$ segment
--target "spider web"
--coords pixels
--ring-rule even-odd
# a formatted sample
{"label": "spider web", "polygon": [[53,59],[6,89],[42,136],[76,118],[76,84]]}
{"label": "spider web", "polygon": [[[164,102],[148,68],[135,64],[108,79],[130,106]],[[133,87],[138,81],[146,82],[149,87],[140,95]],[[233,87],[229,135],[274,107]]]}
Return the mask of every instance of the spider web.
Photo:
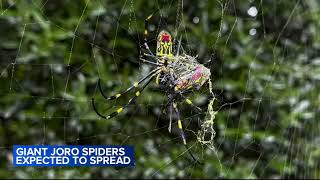
{"label": "spider web", "polygon": [[[319,38],[315,35],[317,27],[306,25],[306,30],[295,39],[291,37],[297,28],[295,24],[302,24],[305,17],[314,18],[304,9],[308,8],[314,13],[319,5],[300,1],[289,3],[287,9],[281,14],[282,2],[251,1],[240,4],[234,1],[201,1],[197,3],[182,0],[176,1],[114,1],[86,0],[79,3],[56,1],[9,1],[1,1],[0,20],[4,25],[7,36],[1,35],[2,41],[0,71],[1,91],[1,162],[9,162],[12,158],[11,150],[14,144],[87,144],[102,145],[106,144],[135,145],[136,166],[132,168],[94,167],[60,168],[13,168],[10,163],[1,164],[0,177],[35,178],[90,178],[94,177],[109,178],[143,177],[148,178],[215,178],[219,177],[234,178],[280,177],[319,178],[319,123],[316,122],[319,102],[316,83],[319,79],[318,70],[319,62],[310,38]],[[178,133],[177,123],[173,123],[173,133],[168,133],[169,119],[166,98],[155,84],[150,85],[135,104],[130,106],[124,113],[108,121],[98,118],[91,106],[91,97],[95,97],[100,111],[106,113],[127,102],[130,95],[112,102],[106,102],[98,92],[96,83],[98,78],[102,79],[103,88],[107,94],[111,95],[124,89],[147,74],[153,68],[138,61],[140,47],[143,43],[143,23],[145,18],[154,12],[154,18],[150,21],[148,42],[153,52],[156,42],[155,38],[162,28],[171,32],[175,40],[182,39],[182,45],[186,53],[198,57],[199,63],[205,63],[211,68],[214,99],[210,95],[210,90],[207,85],[200,91],[191,93],[189,97],[199,106],[204,109],[204,113],[199,113],[186,105],[181,104],[179,108],[183,117],[183,123],[191,151],[203,164],[197,164],[193,162],[184,148]],[[297,50],[301,50],[301,46],[307,47],[305,54],[298,56]],[[67,7],[65,14],[58,11],[59,7]],[[207,137],[204,130],[209,130],[209,141],[203,141]],[[61,22],[58,17],[64,17],[66,21]],[[279,18],[271,15],[279,12]]]}

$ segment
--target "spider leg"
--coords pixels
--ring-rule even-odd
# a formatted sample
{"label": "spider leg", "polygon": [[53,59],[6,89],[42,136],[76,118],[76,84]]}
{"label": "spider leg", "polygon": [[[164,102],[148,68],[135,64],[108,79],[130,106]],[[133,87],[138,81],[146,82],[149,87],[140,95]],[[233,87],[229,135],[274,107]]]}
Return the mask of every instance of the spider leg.
{"label": "spider leg", "polygon": [[[162,59],[157,56],[152,55],[147,53],[144,53],[143,56],[148,57],[149,57],[154,60],[157,60],[158,64],[160,59],[161,60]],[[143,59],[141,55],[140,58],[141,59]],[[162,61],[160,64],[163,65]]]}
{"label": "spider leg", "polygon": [[182,123],[180,117],[180,113],[177,107],[177,105],[174,101],[173,105],[173,109],[174,108],[176,113],[178,117],[178,128],[180,129],[180,133],[182,140],[185,146],[186,144],[186,140],[184,132],[182,127]]}
{"label": "spider leg", "polygon": [[152,70],[149,74],[144,77],[137,82],[136,82],[130,87],[126,90],[122,92],[109,97],[104,94],[102,89],[101,86],[101,81],[99,78],[98,83],[98,87],[101,94],[106,100],[111,100],[116,99],[129,92],[135,88],[136,88],[144,81],[148,78],[155,75],[155,74],[159,69],[160,68],[155,68],[157,69]]}
{"label": "spider leg", "polygon": [[180,36],[178,43],[177,49],[176,56],[179,56],[180,52],[178,51],[180,51],[181,43],[181,38],[183,37]]}
{"label": "spider leg", "polygon": [[150,49],[147,43],[147,38],[149,33],[148,29],[149,21],[153,16],[153,14],[150,15],[145,19],[144,24],[144,46],[150,55],[155,56]]}
{"label": "spider leg", "polygon": [[178,109],[177,105],[174,101],[173,103],[173,107],[175,110],[178,117],[178,127],[180,131],[180,135],[184,145],[187,151],[192,158],[194,162],[200,163],[201,164],[194,156],[191,151],[188,145],[187,146],[185,135],[183,130],[182,123],[180,117],[180,113]]}
{"label": "spider leg", "polygon": [[[155,56],[150,49],[150,48],[147,43],[148,42],[144,42],[144,45],[149,54],[153,56],[154,57]],[[144,55],[145,55],[145,54],[144,53]]]}
{"label": "spider leg", "polygon": [[149,32],[148,31],[149,20],[153,17],[153,14],[149,15],[144,21],[144,38],[145,44],[147,41],[147,37]]}
{"label": "spider leg", "polygon": [[102,118],[106,119],[110,119],[118,115],[119,114],[132,103],[135,101],[138,96],[140,96],[140,95],[145,88],[151,81],[153,78],[157,73],[154,73],[151,77],[142,87],[140,91],[139,90],[135,92],[135,96],[131,98],[128,102],[128,103],[123,106],[122,106],[115,111],[106,116],[105,116],[98,112],[97,108],[96,107],[94,102],[94,98],[92,98],[92,104],[93,108],[97,115],[98,115]]}
{"label": "spider leg", "polygon": [[173,111],[172,113],[173,109],[173,103],[170,103],[170,107],[169,112],[170,110],[169,114],[170,112],[169,116],[169,120],[170,120],[168,129],[169,133],[171,133],[172,125],[172,115]]}
{"label": "spider leg", "polygon": [[185,103],[191,106],[199,112],[199,113],[203,113],[202,109],[199,107],[195,105],[194,104],[192,101],[182,94],[185,92],[183,90],[180,94],[185,100],[184,101]]}
{"label": "spider leg", "polygon": [[154,65],[159,66],[163,65],[164,64],[157,63],[150,61],[149,61],[145,59],[140,57],[140,59],[142,62]]}
{"label": "spider leg", "polygon": [[191,106],[196,109],[199,113],[202,113],[203,112],[201,108],[195,105],[194,104],[190,99],[186,98],[185,99],[185,103]]}
{"label": "spider leg", "polygon": [[[176,52],[176,56],[180,56],[178,55],[183,54],[185,53],[185,51],[182,45],[181,46],[182,36],[180,36],[178,43],[179,44],[175,47],[177,47],[176,50],[177,48]],[[183,53],[180,53],[180,49],[182,52]]]}

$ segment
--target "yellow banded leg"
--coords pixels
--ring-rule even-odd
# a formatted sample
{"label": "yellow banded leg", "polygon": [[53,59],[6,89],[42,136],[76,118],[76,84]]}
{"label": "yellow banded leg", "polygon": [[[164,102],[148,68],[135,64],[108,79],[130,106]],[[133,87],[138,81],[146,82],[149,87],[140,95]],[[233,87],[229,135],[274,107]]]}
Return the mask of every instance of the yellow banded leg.
{"label": "yellow banded leg", "polygon": [[153,70],[150,73],[144,77],[137,82],[133,83],[133,85],[131,86],[126,90],[122,92],[109,97],[104,94],[101,87],[101,81],[99,78],[98,83],[98,87],[100,91],[100,92],[105,99],[108,100],[113,100],[119,98],[125,94],[131,91],[136,88],[143,82],[147,79],[150,78],[150,77],[155,75],[159,69],[157,68]]}
{"label": "yellow banded leg", "polygon": [[198,163],[201,164],[193,155],[189,147],[188,147],[186,138],[183,131],[182,123],[180,118],[180,114],[176,103],[173,103],[173,106],[177,114],[178,118],[178,127],[180,131],[181,136],[183,143],[183,144],[193,160],[193,161]]}
{"label": "yellow banded leg", "polygon": [[178,129],[179,127],[181,137],[184,145],[186,145],[186,140],[182,125],[182,123],[180,117],[180,113],[177,107],[177,104],[175,103],[173,103],[173,106],[177,114],[178,118]]}
{"label": "yellow banded leg", "polygon": [[135,82],[133,85],[126,90],[122,92],[115,95],[111,96],[105,99],[109,100],[112,100],[117,99],[123,95],[129,92],[135,88],[137,88],[139,86],[139,82]]}
{"label": "yellow banded leg", "polygon": [[[100,114],[98,114],[97,110],[96,112],[99,116],[104,118],[106,119],[110,119],[114,117],[123,112],[124,109],[128,107],[128,105],[129,105],[139,96],[140,96],[141,91],[140,93],[140,91],[136,91],[135,94],[135,96],[130,99],[127,104],[118,108],[118,109],[107,116],[106,117]],[[93,103],[93,106],[95,109],[94,102],[91,102]],[[144,88],[143,86],[142,90],[144,89],[146,85],[144,85]],[[149,83],[152,78],[147,82]]]}
{"label": "yellow banded leg", "polygon": [[138,91],[134,94],[137,96],[139,96],[140,95],[140,91]]}
{"label": "yellow banded leg", "polygon": [[180,118],[178,121],[178,128],[180,129],[181,133],[181,135],[184,145],[186,145],[186,141],[185,136],[183,130],[182,124]]}
{"label": "yellow banded leg", "polygon": [[171,102],[170,106],[170,110],[169,119],[170,120],[168,129],[169,133],[171,133],[172,127],[172,111],[173,105]]}
{"label": "yellow banded leg", "polygon": [[117,111],[117,113],[121,113],[123,111],[123,107],[120,107]]}
{"label": "yellow banded leg", "polygon": [[110,119],[116,116],[122,112],[124,108],[125,107],[121,107],[119,108],[114,112],[107,116],[106,119]]}
{"label": "yellow banded leg", "polygon": [[[102,118],[106,119],[110,119],[116,116],[120,113],[133,102],[139,96],[149,83],[153,80],[154,76],[155,76],[160,72],[159,69],[155,69],[148,75],[137,83],[133,83],[135,84],[132,86],[132,90],[134,87],[138,87],[139,84],[149,77],[150,77],[146,83],[142,86],[140,92],[139,90],[135,92],[135,96],[131,98],[128,102],[128,103],[121,107],[117,109],[117,110],[106,116],[102,115],[97,109],[95,105],[94,98],[92,98],[92,106],[97,115],[98,115]],[[114,96],[116,98],[122,96],[118,94]],[[127,91],[130,91],[131,89],[130,87]],[[106,99],[108,99],[107,97]]]}
{"label": "yellow banded leg", "polygon": [[144,24],[144,37],[145,43],[147,41],[148,31],[148,27],[149,21],[153,16],[153,14],[150,15],[145,19]]}
{"label": "yellow banded leg", "polygon": [[187,98],[186,100],[185,100],[187,104],[192,105],[193,104],[191,100]]}
{"label": "yellow banded leg", "polygon": [[194,104],[190,99],[186,98],[185,101],[188,105],[190,105],[198,110],[198,111],[202,112],[202,109],[199,107],[195,105]]}
{"label": "yellow banded leg", "polygon": [[173,106],[177,114],[178,118],[178,127],[180,131],[181,137],[184,145],[187,151],[194,161],[195,162],[202,164],[203,163],[201,163],[195,158],[187,144],[185,136],[182,125],[182,122],[180,118],[180,114],[176,103],[173,103]]}
{"label": "yellow banded leg", "polygon": [[144,24],[144,45],[148,52],[148,53],[154,57],[155,56],[150,49],[147,43],[148,40],[147,39],[149,33],[148,31],[148,27],[149,21],[153,16],[153,14],[150,15],[145,19]]}

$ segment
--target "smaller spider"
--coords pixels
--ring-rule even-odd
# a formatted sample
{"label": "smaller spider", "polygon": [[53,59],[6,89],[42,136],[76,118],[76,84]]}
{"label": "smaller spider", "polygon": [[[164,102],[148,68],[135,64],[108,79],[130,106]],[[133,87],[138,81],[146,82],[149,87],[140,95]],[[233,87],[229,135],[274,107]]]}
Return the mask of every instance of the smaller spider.
{"label": "smaller spider", "polygon": [[[201,112],[200,108],[194,105],[192,101],[186,97],[192,89],[200,90],[198,89],[209,80],[211,75],[210,70],[203,65],[196,61],[196,57],[191,56],[184,53],[180,54],[179,53],[181,46],[181,41],[180,39],[177,50],[173,51],[173,45],[172,37],[167,31],[163,30],[158,34],[156,54],[154,56],[147,43],[148,30],[147,29],[149,20],[151,19],[152,15],[151,15],[145,20],[144,43],[144,49],[147,53],[141,53],[140,61],[156,66],[150,73],[124,91],[109,97],[106,96],[102,90],[100,80],[99,78],[98,85],[101,95],[107,100],[114,100],[135,89],[135,96],[130,99],[126,105],[120,107],[115,111],[106,116],[98,112],[94,102],[94,98],[92,98],[92,105],[97,115],[105,119],[110,119],[116,116],[136,100],[136,98],[140,96],[142,92],[151,81],[155,78],[158,85],[165,90],[168,99],[168,103],[170,106],[170,121],[168,130],[171,132],[172,116],[174,110],[177,116],[177,122],[181,138],[193,160],[197,161],[189,150],[183,128],[180,113],[178,109],[178,103],[184,102]],[[150,62],[147,58],[153,59]],[[141,84],[143,85],[138,89]]]}

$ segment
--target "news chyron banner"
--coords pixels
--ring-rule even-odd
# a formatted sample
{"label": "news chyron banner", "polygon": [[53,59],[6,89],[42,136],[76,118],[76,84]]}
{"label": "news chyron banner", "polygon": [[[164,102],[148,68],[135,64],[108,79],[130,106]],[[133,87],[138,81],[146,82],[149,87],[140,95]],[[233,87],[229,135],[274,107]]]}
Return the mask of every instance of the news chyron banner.
{"label": "news chyron banner", "polygon": [[22,166],[82,166],[135,166],[134,150],[134,146],[70,146],[66,146],[58,145],[60,146],[48,145],[14,145],[13,152],[13,164],[15,167]]}

